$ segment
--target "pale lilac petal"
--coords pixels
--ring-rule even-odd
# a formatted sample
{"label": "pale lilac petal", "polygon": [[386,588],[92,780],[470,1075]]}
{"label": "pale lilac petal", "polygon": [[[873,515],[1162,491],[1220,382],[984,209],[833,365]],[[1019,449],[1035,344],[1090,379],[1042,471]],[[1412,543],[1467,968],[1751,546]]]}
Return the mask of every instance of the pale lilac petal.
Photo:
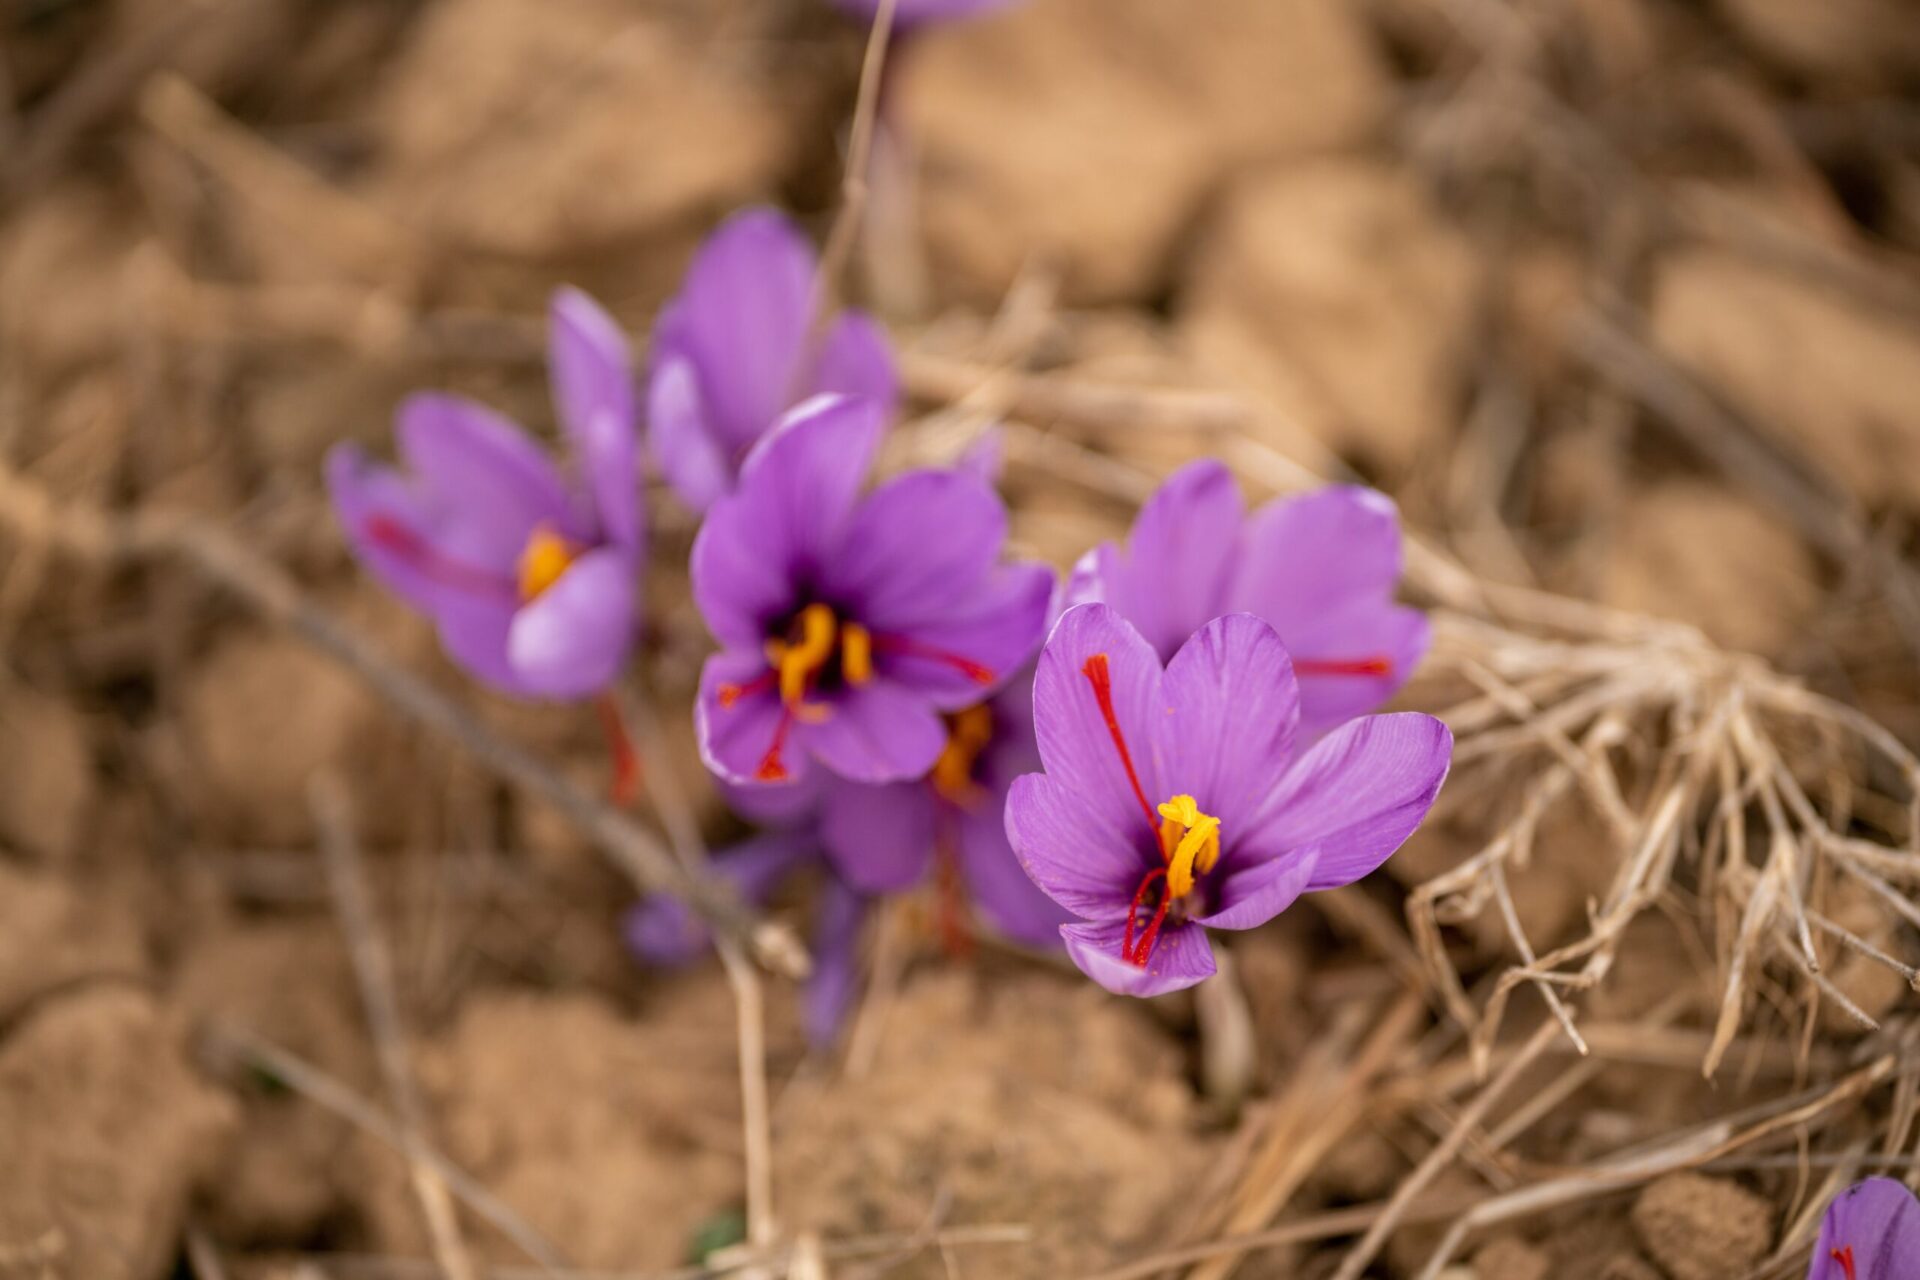
{"label": "pale lilac petal", "polygon": [[1225,840],[1253,820],[1292,761],[1300,704],[1289,655],[1271,626],[1249,614],[1233,614],[1208,623],[1183,645],[1166,669],[1162,691],[1171,714],[1162,721],[1160,745],[1168,791],[1193,795],[1202,811],[1222,819]]}
{"label": "pale lilac petal", "polygon": [[[757,906],[765,903],[782,879],[818,854],[818,846],[811,833],[779,832],[755,836],[714,853],[704,869],[707,875],[730,885],[743,901]],[[667,894],[655,894],[628,913],[622,930],[627,945],[642,962],[659,966],[680,966],[702,957],[712,936],[705,922],[680,898]]]}
{"label": "pale lilac petal", "polygon": [[[1359,600],[1296,627],[1294,636],[1281,636],[1294,658],[1300,686],[1302,736],[1311,739],[1356,716],[1373,711],[1393,696],[1415,671],[1430,645],[1431,630],[1425,612],[1381,600]],[[1358,674],[1343,669],[1344,664],[1373,659],[1383,660],[1383,672]]]}
{"label": "pale lilac petal", "polygon": [[786,717],[786,710],[771,688],[739,697],[729,705],[722,705],[718,692],[723,685],[747,685],[767,669],[760,654],[728,650],[711,656],[704,665],[694,710],[696,735],[703,764],[722,781],[743,787],[805,784],[809,770],[808,754],[793,740],[792,726],[777,760],[787,776],[783,779],[770,779],[759,776]]}
{"label": "pale lilac petal", "polygon": [[1053,901],[1083,918],[1095,920],[1124,919],[1141,879],[1155,864],[1145,849],[1143,832],[1128,823],[1124,830],[1114,826],[1114,818],[1127,819],[1130,814],[1102,815],[1062,782],[1046,774],[1027,774],[1012,781],[1004,811],[1005,834],[1018,862],[1032,882]]}
{"label": "pale lilac petal", "polygon": [[866,313],[850,310],[836,317],[822,341],[810,388],[803,389],[809,394],[834,393],[864,397],[878,405],[889,420],[898,409],[899,380],[886,332]]}
{"label": "pale lilac petal", "polygon": [[795,384],[811,319],[815,266],[811,247],[795,226],[780,213],[764,208],[744,211],[729,218],[698,250],[674,305],[677,334],[700,370],[709,423],[724,451],[735,454],[749,447],[807,388]]}
{"label": "pale lilac petal", "polygon": [[526,687],[546,697],[565,699],[584,697],[605,688],[618,677],[630,651],[636,628],[635,566],[626,550],[607,546],[578,558],[538,597],[521,608],[513,620],[508,637],[508,658]]}
{"label": "pale lilac petal", "polygon": [[710,629],[723,644],[758,647],[773,626],[803,602],[796,598],[797,585],[814,579],[841,545],[860,487],[878,445],[882,424],[877,410],[867,401],[822,397],[798,407],[754,447],[734,492],[713,506],[694,541],[691,564],[693,597]]}
{"label": "pale lilac petal", "polygon": [[517,603],[517,589],[510,566],[461,565],[450,572],[451,554],[438,547],[440,515],[400,474],[372,462],[355,445],[341,444],[328,453],[325,480],[347,542],[361,563],[391,590],[414,607],[433,615],[446,605],[470,607],[478,602],[509,610]]}
{"label": "pale lilac petal", "polygon": [[[1167,798],[1158,751],[1162,724],[1167,718],[1160,661],[1145,639],[1108,605],[1081,605],[1063,614],[1041,652],[1034,685],[1034,710],[1038,745],[1049,779],[1079,796],[1111,832],[1133,830],[1151,835],[1159,824],[1150,809]],[[1123,758],[1087,672],[1091,659],[1105,657],[1114,716],[1128,750]],[[1130,757],[1138,790],[1124,766]]]}
{"label": "pale lilac petal", "polygon": [[1205,929],[1191,924],[1169,927],[1162,932],[1144,968],[1120,958],[1125,929],[1122,920],[1067,924],[1060,929],[1070,957],[1079,968],[1101,986],[1116,994],[1147,997],[1190,988],[1216,973],[1216,964]]}
{"label": "pale lilac petal", "polygon": [[702,513],[734,487],[734,469],[708,426],[697,374],[692,362],[674,355],[658,360],[648,387],[648,436],[651,452],[665,479],[689,508]]}
{"label": "pale lilac petal", "polygon": [[1257,859],[1317,845],[1321,852],[1309,888],[1316,891],[1349,884],[1375,869],[1402,844],[1424,818],[1448,772],[1453,738],[1443,722],[1418,712],[1363,717],[1339,727],[1306,751],[1275,787],[1263,814],[1249,823],[1246,832],[1227,834],[1231,848],[1222,862],[1240,858]]}
{"label": "pale lilac petal", "polygon": [[997,559],[1006,535],[1007,513],[996,492],[975,477],[955,470],[920,470],[899,476],[876,489],[859,505],[847,530],[843,549],[829,569],[822,586],[875,630],[896,630],[951,613],[955,594],[968,592]]}
{"label": "pale lilac petal", "polygon": [[550,369],[558,419],[570,438],[583,480],[592,497],[604,538],[637,554],[641,546],[635,393],[627,340],[617,324],[597,303],[578,289],[564,288],[555,293],[550,310]]}
{"label": "pale lilac petal", "polygon": [[435,615],[438,635],[443,648],[455,663],[475,678],[499,691],[516,697],[529,698],[539,696],[529,687],[508,657],[508,637],[518,610],[503,602],[476,599],[467,601],[443,600]]}
{"label": "pale lilac petal", "polygon": [[555,467],[538,446],[509,420],[480,405],[449,395],[426,393],[410,396],[398,409],[397,433],[401,455],[422,490],[443,510],[442,544],[463,559],[482,565],[510,565],[517,559],[532,532],[542,525],[582,543],[589,536]]}
{"label": "pale lilac petal", "polygon": [[[1054,592],[1053,569],[1042,564],[1022,563],[993,568],[976,589],[945,601],[946,614],[876,634],[876,642],[884,648],[879,661],[889,676],[916,689],[942,710],[954,710],[975,703],[1027,665],[1041,641]],[[884,649],[893,641],[907,642],[897,649]],[[952,657],[965,658],[965,664],[953,662]]]}
{"label": "pale lilac petal", "polygon": [[956,818],[961,869],[976,913],[988,926],[1006,938],[1027,946],[1048,948],[1059,944],[1059,926],[1073,921],[1073,914],[1047,896],[1024,871],[1008,840],[1001,797],[995,796],[991,801]]}
{"label": "pale lilac petal", "polygon": [[1834,1253],[1845,1248],[1852,1249],[1853,1275],[1859,1280],[1916,1280],[1920,1275],[1920,1202],[1904,1184],[1892,1178],[1878,1177],[1864,1180],[1840,1192],[1828,1206],[1814,1249],[1808,1280],[1849,1280],[1849,1274]]}
{"label": "pale lilac petal", "polygon": [[819,761],[841,777],[855,782],[882,783],[918,778],[930,769],[946,743],[946,732],[943,722],[923,697],[881,676],[868,683],[842,692],[829,703],[830,712],[823,721],[798,723],[793,734]]}
{"label": "pale lilac petal", "polygon": [[745,786],[717,780],[718,789],[729,808],[741,818],[757,825],[773,827],[812,827],[821,807],[825,790],[835,779],[823,770],[809,770],[801,780],[781,786],[752,785]]}
{"label": "pale lilac petal", "polygon": [[870,894],[901,892],[922,880],[931,862],[934,839],[934,801],[930,787],[918,780],[874,786],[836,779],[826,787],[820,831],[828,853],[839,875],[858,891]]}
{"label": "pale lilac petal", "polygon": [[858,993],[858,964],[861,929],[867,912],[867,900],[830,875],[820,888],[812,950],[813,970],[803,994],[803,1022],[810,1044],[819,1051],[834,1044]]}
{"label": "pale lilac petal", "polygon": [[1195,917],[1195,922],[1210,928],[1240,930],[1258,927],[1285,911],[1310,886],[1318,859],[1318,850],[1311,846],[1262,860],[1240,860],[1230,863],[1224,862],[1206,879],[1218,881],[1206,889],[1216,906],[1211,914]]}
{"label": "pale lilac petal", "polygon": [[1100,557],[1100,596],[1128,619],[1164,659],[1170,657],[1200,625],[1221,614],[1245,510],[1231,472],[1216,460],[1202,459],[1173,474],[1140,509],[1123,553]]}
{"label": "pale lilac petal", "polygon": [[1401,574],[1402,544],[1397,511],[1390,498],[1371,489],[1354,486],[1336,486],[1266,504],[1247,523],[1239,558],[1226,598],[1230,608],[1264,616],[1291,646],[1291,630],[1305,628],[1326,611],[1339,609],[1356,598],[1386,599],[1393,591]]}

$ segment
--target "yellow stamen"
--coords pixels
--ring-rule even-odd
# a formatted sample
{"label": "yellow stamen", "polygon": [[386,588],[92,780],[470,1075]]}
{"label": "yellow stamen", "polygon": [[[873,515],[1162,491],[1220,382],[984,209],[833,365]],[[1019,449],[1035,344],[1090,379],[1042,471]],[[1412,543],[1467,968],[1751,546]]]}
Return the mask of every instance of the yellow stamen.
{"label": "yellow stamen", "polygon": [[984,703],[963,710],[951,717],[947,742],[932,768],[930,779],[937,793],[957,805],[968,806],[980,795],[980,789],[973,781],[973,769],[980,753],[992,741],[992,714]]}
{"label": "yellow stamen", "polygon": [[856,623],[843,623],[840,629],[841,671],[847,683],[854,686],[861,686],[873,677],[871,633],[863,626]]}
{"label": "yellow stamen", "polygon": [[837,622],[830,607],[821,603],[807,605],[799,616],[800,639],[796,642],[768,641],[766,649],[769,662],[776,668],[781,699],[788,707],[799,709],[809,683],[833,654]]}
{"label": "yellow stamen", "polygon": [[1220,855],[1219,831],[1220,819],[1199,811],[1194,796],[1180,793],[1157,807],[1162,819],[1159,835],[1163,856],[1167,861],[1167,892],[1170,899],[1181,899],[1194,889],[1196,873],[1204,874],[1212,870]]}
{"label": "yellow stamen", "polygon": [[570,566],[577,553],[575,546],[543,523],[534,528],[517,561],[517,584],[521,602],[530,602],[554,584]]}

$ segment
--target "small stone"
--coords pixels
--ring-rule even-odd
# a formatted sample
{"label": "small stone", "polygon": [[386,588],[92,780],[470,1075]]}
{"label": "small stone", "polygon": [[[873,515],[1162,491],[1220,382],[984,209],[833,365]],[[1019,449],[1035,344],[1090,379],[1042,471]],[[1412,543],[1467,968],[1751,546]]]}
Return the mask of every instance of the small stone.
{"label": "small stone", "polygon": [[1547,1280],[1551,1269],[1551,1260],[1543,1250],[1516,1237],[1503,1235],[1490,1241],[1476,1252],[1473,1258],[1473,1270],[1479,1280]]}
{"label": "small stone", "polygon": [[1772,1212],[1766,1202],[1731,1179],[1686,1172],[1667,1175],[1644,1188],[1633,1208],[1630,1219],[1644,1249],[1673,1280],[1733,1280],[1747,1274],[1763,1257],[1772,1239]]}

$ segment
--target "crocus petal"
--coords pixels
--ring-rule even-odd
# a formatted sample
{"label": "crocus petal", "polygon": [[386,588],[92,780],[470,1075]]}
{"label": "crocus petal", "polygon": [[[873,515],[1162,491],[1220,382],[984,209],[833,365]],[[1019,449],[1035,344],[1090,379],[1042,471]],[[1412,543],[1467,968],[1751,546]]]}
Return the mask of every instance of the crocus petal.
{"label": "crocus petal", "polygon": [[[906,641],[906,647],[882,655],[889,676],[916,689],[943,711],[969,706],[1023,670],[1042,639],[1056,581],[1052,569],[1042,564],[1024,563],[994,567],[976,589],[947,599],[943,615],[878,633],[888,639]],[[966,664],[957,664],[944,655],[965,658]]]}
{"label": "crocus petal", "polygon": [[402,554],[393,537],[375,536],[376,526],[398,531],[399,537],[434,556],[451,558],[452,552],[439,548],[439,517],[401,475],[369,460],[357,446],[342,443],[329,452],[325,466],[329,492],[345,537],[357,558],[389,589],[417,609],[436,615],[443,605],[487,603],[510,610],[516,601],[514,580],[504,567],[464,565],[458,575],[434,574],[420,555]]}
{"label": "crocus petal", "polygon": [[1005,835],[1020,865],[1036,886],[1057,904],[1090,921],[1124,919],[1143,874],[1151,869],[1130,827],[1116,828],[1112,817],[1095,811],[1077,792],[1048,774],[1027,774],[1012,781],[1004,810]]}
{"label": "crocus petal", "polygon": [[[1300,688],[1302,735],[1314,739],[1339,724],[1375,709],[1392,697],[1418,666],[1430,645],[1431,629],[1424,612],[1378,599],[1361,599],[1297,626],[1293,636],[1281,635],[1295,661]],[[1378,673],[1341,671],[1342,664],[1383,658],[1385,668]]]}
{"label": "crocus petal", "polygon": [[1008,840],[1001,803],[993,802],[957,817],[958,843],[961,867],[972,903],[983,922],[1007,939],[1032,947],[1050,947],[1059,943],[1059,926],[1072,921],[1074,915],[1045,895],[1024,871]]}
{"label": "crocus petal", "polygon": [[669,485],[693,511],[703,512],[732,489],[734,472],[720,444],[708,427],[696,370],[691,361],[675,356],[658,358],[648,388],[648,437],[652,455]]}
{"label": "crocus petal", "polygon": [[831,701],[829,715],[816,722],[801,721],[794,734],[814,756],[840,777],[856,782],[881,783],[918,778],[931,768],[946,743],[946,728],[926,699],[882,676],[864,685],[846,690]]}
{"label": "crocus petal", "polygon": [[817,819],[827,785],[833,782],[831,775],[822,770],[810,770],[802,779],[783,786],[742,786],[719,780],[718,789],[729,808],[738,816],[757,825],[782,828],[809,826]]}
{"label": "crocus petal", "polygon": [[858,960],[861,929],[868,904],[857,892],[830,876],[821,886],[813,942],[813,972],[806,985],[803,1003],[803,1024],[812,1047],[822,1051],[834,1043],[858,992]]}
{"label": "crocus petal", "polygon": [[821,344],[809,394],[834,393],[867,398],[882,408],[883,415],[890,419],[897,410],[899,397],[898,376],[888,339],[883,329],[865,313],[849,310],[837,317],[829,328]]}
{"label": "crocus petal", "polygon": [[735,492],[714,505],[695,540],[691,565],[693,596],[710,629],[725,644],[759,646],[771,624],[793,607],[796,584],[813,578],[838,549],[850,519],[855,498],[877,448],[883,424],[879,410],[868,401],[821,396],[798,407],[756,445],[746,461]]}
{"label": "crocus petal", "polygon": [[[1034,684],[1035,735],[1048,777],[1080,798],[1101,819],[1103,831],[1152,833],[1159,822],[1146,810],[1166,798],[1157,748],[1165,713],[1160,660],[1139,633],[1106,604],[1074,607],[1062,616],[1041,652]],[[1088,670],[1092,661],[1104,657],[1114,721],[1124,739],[1139,787],[1131,781]]]}
{"label": "crocus petal", "polygon": [[1840,1192],[1828,1206],[1814,1250],[1808,1280],[1848,1280],[1849,1273],[1834,1254],[1841,1249],[1852,1249],[1853,1275],[1858,1280],[1911,1280],[1920,1274],[1920,1202],[1904,1184],[1889,1177],[1868,1178]]}
{"label": "crocus petal", "polygon": [[998,426],[989,426],[961,454],[954,462],[956,469],[972,473],[990,485],[999,485],[1004,469],[1004,435]]}
{"label": "crocus petal", "polygon": [[733,215],[703,244],[691,264],[674,306],[680,334],[704,374],[702,388],[721,447],[729,453],[746,449],[805,388],[794,384],[812,316],[815,264],[811,247],[795,226],[780,213],[762,207]]}
{"label": "crocus petal", "polygon": [[975,477],[955,470],[922,470],[904,474],[879,487],[860,504],[848,528],[844,544],[823,585],[829,594],[845,602],[873,629],[897,629],[949,612],[954,594],[967,591],[997,559],[1006,535],[1007,513],[996,492]]}
{"label": "crocus petal", "polygon": [[508,653],[509,634],[518,611],[509,603],[484,600],[443,601],[435,614],[440,644],[455,663],[484,684],[514,697],[528,698],[538,696],[511,662]]}
{"label": "crocus petal", "polygon": [[1291,763],[1299,713],[1299,700],[1290,657],[1271,626],[1250,614],[1236,614],[1210,621],[1183,645],[1165,671],[1163,690],[1169,713],[1160,727],[1165,785],[1172,791],[1195,795],[1201,809],[1223,820],[1222,837],[1231,843],[1236,832],[1256,817],[1275,784]]}
{"label": "crocus petal", "polygon": [[1357,597],[1383,598],[1392,594],[1401,574],[1402,546],[1397,510],[1390,498],[1374,490],[1357,486],[1333,486],[1295,497],[1280,499],[1261,507],[1247,523],[1240,555],[1227,595],[1230,607],[1264,616],[1288,640],[1290,629],[1304,625],[1326,610],[1339,608]]}
{"label": "crocus petal", "polygon": [[1195,917],[1195,922],[1210,928],[1240,930],[1258,927],[1285,911],[1310,886],[1320,852],[1311,846],[1261,861],[1241,860],[1223,865],[1216,874],[1220,882],[1212,889],[1217,906],[1211,914]]}
{"label": "crocus petal", "polygon": [[724,782],[747,788],[775,785],[805,785],[809,771],[808,757],[792,739],[793,724],[784,729],[788,736],[778,758],[786,776],[782,781],[758,776],[788,715],[778,696],[769,688],[741,696],[723,706],[718,691],[725,685],[746,686],[766,671],[763,657],[753,652],[723,651],[708,658],[703,668],[694,710],[696,735],[703,764]]}
{"label": "crocus petal", "polygon": [[1205,929],[1191,924],[1168,928],[1160,935],[1144,968],[1121,958],[1125,924],[1119,920],[1065,924],[1059,929],[1073,962],[1096,983],[1117,994],[1144,997],[1164,994],[1196,985],[1216,973],[1216,964]]}
{"label": "crocus petal", "polygon": [[[762,905],[784,877],[818,854],[818,846],[811,833],[777,832],[756,836],[714,853],[705,869],[707,874],[731,885],[744,902]],[[702,919],[681,899],[667,894],[655,894],[628,913],[623,930],[628,947],[645,963],[662,966],[679,966],[699,958],[705,951],[712,934]]]}
{"label": "crocus petal", "polygon": [[542,525],[581,542],[588,537],[557,470],[536,444],[509,420],[480,405],[446,394],[422,393],[410,397],[399,406],[397,428],[399,448],[409,470],[446,513],[442,524],[443,544],[463,561],[494,566],[513,565],[534,529]]}
{"label": "crocus petal", "polygon": [[1255,860],[1318,845],[1320,852],[1308,889],[1317,891],[1349,884],[1372,871],[1397,849],[1425,817],[1448,771],[1453,738],[1444,723],[1418,712],[1362,717],[1338,728],[1310,748],[1276,784],[1262,815],[1252,820],[1222,861]]}
{"label": "crocus petal", "polygon": [[1202,459],[1175,472],[1142,506],[1122,555],[1101,557],[1100,595],[1134,625],[1164,659],[1170,657],[1200,625],[1221,614],[1245,510],[1231,472],[1215,459]]}
{"label": "crocus petal", "polygon": [[835,779],[826,786],[820,832],[828,854],[841,878],[854,888],[867,894],[894,893],[911,887],[923,877],[931,861],[934,838],[934,801],[929,787],[919,780],[875,786]]}
{"label": "crocus petal", "polygon": [[555,293],[550,309],[550,371],[558,419],[571,441],[605,539],[636,553],[640,550],[640,529],[635,394],[627,340],[613,319],[585,293],[568,287]]}
{"label": "crocus petal", "polygon": [[603,689],[617,678],[631,648],[636,628],[635,565],[624,548],[604,547],[578,558],[544,592],[517,612],[508,635],[508,658],[528,688],[551,698],[580,698]]}

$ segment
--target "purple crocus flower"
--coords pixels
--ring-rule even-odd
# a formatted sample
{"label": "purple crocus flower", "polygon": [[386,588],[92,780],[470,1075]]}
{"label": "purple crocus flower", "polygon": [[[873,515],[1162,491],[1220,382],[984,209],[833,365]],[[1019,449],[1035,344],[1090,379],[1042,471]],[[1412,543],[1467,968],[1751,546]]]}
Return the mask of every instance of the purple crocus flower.
{"label": "purple crocus flower", "polygon": [[576,457],[579,484],[569,484],[546,454],[516,425],[479,404],[438,392],[413,395],[397,411],[397,433],[405,474],[373,463],[353,444],[338,445],[327,458],[327,478],[336,513],[358,558],[396,594],[435,620],[445,650],[470,674],[503,692],[527,698],[576,699],[596,692],[615,680],[629,652],[637,626],[636,579],[645,541],[636,480],[635,396],[624,339],[614,322],[586,295],[570,288],[555,295],[550,314],[550,370],[559,420]]}
{"label": "purple crocus flower", "polygon": [[1033,695],[1037,742],[1045,771],[1016,779],[1006,804],[1006,831],[1021,863],[1039,887],[1080,919],[1060,928],[1072,958],[1090,977],[1116,993],[1149,996],[1192,986],[1216,971],[1208,929],[1251,929],[1275,917],[1304,892],[1345,886],[1375,869],[1416,829],[1439,791],[1451,757],[1451,734],[1438,719],[1414,713],[1360,717],[1298,750],[1299,692],[1287,652],[1271,625],[1246,613],[1217,618],[1200,629],[1164,667],[1149,642],[1112,608],[1097,603],[1070,609],[1056,626],[1039,659]]}
{"label": "purple crocus flower", "polygon": [[1892,1178],[1878,1177],[1861,1181],[1838,1194],[1827,1208],[1813,1254],[1808,1280],[1920,1280],[1920,1203],[1906,1185]]}
{"label": "purple crocus flower", "polygon": [[741,463],[755,444],[793,404],[820,393],[843,393],[871,398],[889,418],[898,399],[898,380],[884,331],[864,313],[847,310],[816,334],[813,313],[818,300],[817,265],[811,248],[794,224],[772,209],[751,209],[730,217],[696,253],[679,295],[661,311],[654,335],[647,394],[651,452],[668,482],[688,505],[702,512],[734,487]]}
{"label": "purple crocus flower", "polygon": [[922,470],[903,474],[863,497],[860,490],[881,435],[882,409],[869,400],[822,396],[799,407],[754,447],[742,469],[738,489],[713,507],[694,542],[691,570],[695,603],[723,648],[704,667],[694,715],[702,757],[713,773],[737,785],[803,781],[815,761],[850,781],[880,783],[917,779],[934,766],[950,737],[941,713],[972,706],[1024,663],[1039,641],[1054,577],[1044,564],[1000,564],[1007,519],[1001,500],[978,475],[959,470]]}
{"label": "purple crocus flower", "polygon": [[1392,602],[1403,560],[1397,513],[1389,498],[1363,487],[1334,487],[1271,502],[1248,517],[1230,471],[1209,458],[1176,471],[1142,507],[1123,550],[1109,542],[1089,552],[1077,566],[1068,589],[1068,603],[1107,602],[1133,623],[1166,661],[1207,621],[1232,612],[1254,613],[1276,628],[1291,655],[1299,689],[1302,730],[1309,739],[1382,704],[1405,683],[1429,646],[1430,631],[1424,614]]}

